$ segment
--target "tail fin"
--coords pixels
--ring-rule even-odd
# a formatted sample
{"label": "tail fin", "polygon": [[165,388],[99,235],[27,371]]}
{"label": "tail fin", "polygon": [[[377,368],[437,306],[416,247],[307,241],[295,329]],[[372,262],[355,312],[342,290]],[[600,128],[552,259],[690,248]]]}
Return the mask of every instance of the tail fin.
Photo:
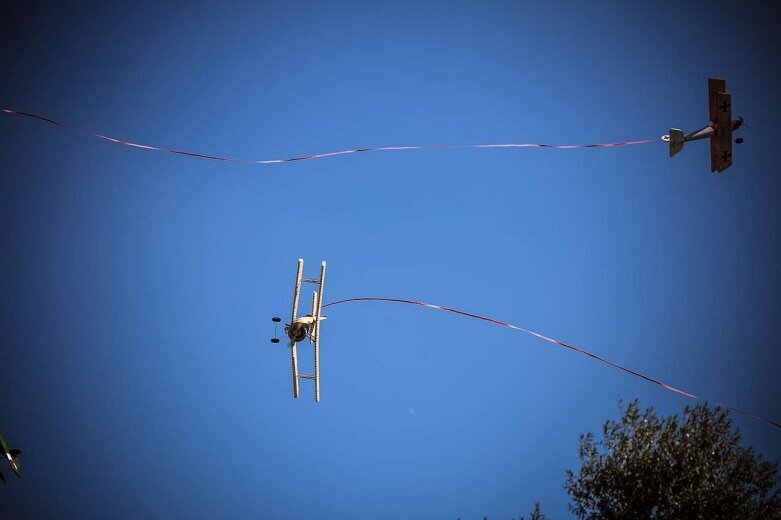
{"label": "tail fin", "polygon": [[679,129],[671,128],[669,136],[669,156],[672,157],[676,155],[683,148],[685,141],[683,132]]}

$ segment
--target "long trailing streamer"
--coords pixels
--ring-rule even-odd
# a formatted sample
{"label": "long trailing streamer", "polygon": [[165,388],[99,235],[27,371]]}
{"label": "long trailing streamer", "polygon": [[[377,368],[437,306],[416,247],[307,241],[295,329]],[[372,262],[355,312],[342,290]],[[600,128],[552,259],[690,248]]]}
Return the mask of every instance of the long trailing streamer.
{"label": "long trailing streamer", "polygon": [[258,160],[253,160],[230,158],[140,144],[80,129],[55,120],[34,114],[10,109],[1,109],[0,111],[7,114],[28,117],[57,126],[71,128],[84,134],[115,143],[130,147],[225,162],[256,164],[268,164],[300,161],[367,152],[414,150],[446,149],[489,148],[548,148],[563,149],[606,148],[645,144],[658,141],[661,139],[650,139],[581,145],[557,145],[537,143],[476,144],[457,145],[390,146],[370,148],[361,148],[315,154],[282,159]]}
{"label": "long trailing streamer", "polygon": [[[608,360],[585,350],[525,328],[495,319],[451,308],[423,302],[395,298],[373,297],[358,297],[339,300],[323,305],[323,308],[350,302],[367,301],[400,303],[431,308],[487,322],[526,333],[548,342],[592,358],[600,362],[671,391],[692,399],[700,399],[697,395],[678,389],[663,382]],[[715,402],[716,405],[770,424],[781,429],[781,423],[723,403]]]}

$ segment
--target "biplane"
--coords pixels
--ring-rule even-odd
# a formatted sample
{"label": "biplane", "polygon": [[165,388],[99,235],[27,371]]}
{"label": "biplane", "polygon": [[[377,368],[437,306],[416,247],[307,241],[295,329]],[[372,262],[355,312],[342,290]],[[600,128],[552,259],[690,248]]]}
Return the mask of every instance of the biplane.
{"label": "biplane", "polygon": [[[742,117],[737,120],[732,120],[731,101],[731,96],[726,90],[726,81],[721,78],[708,78],[710,124],[698,130],[685,135],[680,129],[671,128],[669,135],[662,138],[669,142],[669,154],[671,158],[681,150],[686,142],[708,138],[710,139],[711,172],[722,172],[732,164],[732,132],[741,127],[744,122]],[[738,144],[743,142],[743,138],[738,138],[734,140]]]}
{"label": "biplane", "polygon": [[[289,339],[288,346],[291,352],[293,395],[294,399],[299,397],[299,379],[309,379],[314,381],[314,395],[316,403],[320,401],[319,354],[320,322],[327,318],[322,313],[322,300],[325,277],[326,261],[321,262],[320,277],[316,279],[303,277],[303,259],[299,259],[297,269],[292,308],[292,314],[290,323],[286,324],[284,330]],[[314,367],[313,374],[300,373],[298,370],[297,349],[296,345],[306,339],[314,346]],[[319,290],[313,291],[312,298],[312,308],[311,313],[297,318],[298,306],[302,282],[317,285]],[[275,324],[281,322],[281,318],[275,316],[272,320]],[[275,337],[271,339],[272,343],[280,343],[275,333]]]}

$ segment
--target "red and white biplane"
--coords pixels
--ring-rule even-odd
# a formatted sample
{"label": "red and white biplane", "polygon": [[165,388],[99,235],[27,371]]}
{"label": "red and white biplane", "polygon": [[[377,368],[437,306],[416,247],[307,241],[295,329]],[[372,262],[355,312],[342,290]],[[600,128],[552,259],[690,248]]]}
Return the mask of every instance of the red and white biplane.
{"label": "red and white biplane", "polygon": [[[721,78],[709,78],[708,82],[709,98],[709,107],[710,125],[686,135],[679,129],[672,128],[669,135],[662,138],[669,143],[669,154],[671,158],[681,150],[686,142],[707,138],[710,138],[711,172],[721,172],[732,165],[732,132],[743,126],[743,119],[732,120],[731,101],[731,96],[726,90],[726,81]],[[738,144],[743,142],[742,138],[738,138],[734,141]]]}

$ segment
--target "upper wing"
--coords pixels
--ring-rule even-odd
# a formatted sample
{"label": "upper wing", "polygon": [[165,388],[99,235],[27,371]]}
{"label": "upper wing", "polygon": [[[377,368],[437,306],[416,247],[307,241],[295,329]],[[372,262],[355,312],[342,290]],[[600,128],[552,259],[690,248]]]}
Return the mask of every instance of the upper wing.
{"label": "upper wing", "polygon": [[721,78],[709,78],[708,82],[709,98],[709,118],[712,123],[716,123],[718,118],[717,114],[718,110],[718,104],[717,95],[720,93],[726,93],[726,81]]}
{"label": "upper wing", "polygon": [[711,138],[711,172],[720,172],[732,165],[732,127],[731,104],[731,95],[725,92],[718,92],[715,97],[716,101],[717,115],[715,123],[717,130]]}

